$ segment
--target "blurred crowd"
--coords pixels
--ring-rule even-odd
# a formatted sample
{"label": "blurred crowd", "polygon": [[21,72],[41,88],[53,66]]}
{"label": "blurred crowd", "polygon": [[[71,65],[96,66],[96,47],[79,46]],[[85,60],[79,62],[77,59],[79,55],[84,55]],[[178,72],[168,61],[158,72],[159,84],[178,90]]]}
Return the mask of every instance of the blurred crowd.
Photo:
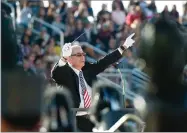
{"label": "blurred crowd", "polygon": [[[124,6],[121,0],[114,0],[111,5],[101,4],[101,9],[97,14],[93,14],[93,10],[90,0],[79,0],[81,1],[73,0],[72,5],[70,8],[65,1],[49,1],[48,7],[44,6],[43,2],[39,1],[30,1],[28,0],[21,3],[21,9],[19,26],[24,27],[24,31],[21,35],[20,43],[19,44],[20,48],[19,57],[19,64],[23,65],[24,69],[30,73],[34,73],[43,75],[46,79],[50,80],[50,71],[52,67],[60,58],[61,51],[61,47],[58,35],[53,31],[40,23],[35,23],[30,27],[30,19],[34,16],[45,21],[46,22],[55,26],[61,30],[64,34],[64,43],[72,42],[73,41],[84,32],[86,33],[75,41],[82,42],[86,42],[99,49],[107,53],[112,51],[122,44],[123,44],[125,39],[129,34],[133,32],[137,32],[138,27],[143,23],[147,21],[154,21],[155,17],[159,17],[160,15],[169,16],[177,21],[181,22],[181,20],[175,4],[170,12],[167,6],[167,4],[161,13],[158,13],[154,0],[152,0],[149,4],[143,0],[136,1],[132,0],[129,3],[128,8],[124,8]],[[137,52],[136,47],[136,43],[134,48],[128,51],[125,59],[124,57],[120,64],[120,67],[125,68],[133,68]],[[94,59],[101,58],[93,49],[88,48],[84,48],[84,49],[88,56]],[[186,24],[186,13],[187,9],[184,4],[184,14],[182,17],[182,23]],[[40,32],[38,36],[32,32],[33,28]],[[112,6],[112,12],[108,11],[107,6]]]}

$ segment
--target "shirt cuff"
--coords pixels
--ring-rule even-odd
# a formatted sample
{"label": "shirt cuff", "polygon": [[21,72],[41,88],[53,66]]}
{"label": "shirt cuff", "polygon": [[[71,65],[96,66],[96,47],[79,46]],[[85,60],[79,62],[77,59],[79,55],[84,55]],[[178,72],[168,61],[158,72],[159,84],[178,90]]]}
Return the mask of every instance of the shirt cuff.
{"label": "shirt cuff", "polygon": [[118,48],[118,50],[122,56],[123,53],[123,50],[120,48]]}

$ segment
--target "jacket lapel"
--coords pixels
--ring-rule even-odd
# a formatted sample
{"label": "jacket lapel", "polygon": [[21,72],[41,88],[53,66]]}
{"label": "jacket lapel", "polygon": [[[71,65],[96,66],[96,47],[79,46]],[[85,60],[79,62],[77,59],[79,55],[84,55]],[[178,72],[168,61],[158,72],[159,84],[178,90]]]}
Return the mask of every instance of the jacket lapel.
{"label": "jacket lapel", "polygon": [[73,77],[71,78],[74,79],[75,79],[76,85],[75,89],[76,87],[76,91],[79,95],[79,80],[77,75],[73,70],[68,64],[69,63],[66,64],[69,69],[71,72]]}

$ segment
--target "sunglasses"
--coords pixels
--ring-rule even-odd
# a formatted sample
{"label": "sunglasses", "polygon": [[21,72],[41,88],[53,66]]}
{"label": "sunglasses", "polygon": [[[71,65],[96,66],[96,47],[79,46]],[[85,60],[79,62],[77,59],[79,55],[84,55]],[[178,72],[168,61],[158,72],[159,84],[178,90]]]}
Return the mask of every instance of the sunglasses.
{"label": "sunglasses", "polygon": [[86,56],[86,53],[79,53],[71,55],[72,56],[78,56],[76,57]]}

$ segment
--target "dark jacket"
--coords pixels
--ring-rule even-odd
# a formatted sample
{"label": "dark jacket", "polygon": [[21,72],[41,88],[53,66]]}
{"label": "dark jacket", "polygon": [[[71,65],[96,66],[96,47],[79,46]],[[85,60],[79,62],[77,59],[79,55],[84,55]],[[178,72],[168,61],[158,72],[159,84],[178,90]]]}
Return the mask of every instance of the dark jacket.
{"label": "dark jacket", "polygon": [[[51,75],[55,82],[59,85],[61,85],[67,88],[68,88],[72,95],[72,99],[74,103],[74,107],[77,108],[78,108],[80,103],[79,86],[79,82],[78,77],[76,74],[68,64],[68,63],[65,64],[60,66],[57,62],[52,70]],[[97,74],[101,73],[102,72],[110,65],[118,61],[122,56],[118,50],[115,50],[115,51],[107,55],[106,56],[95,63],[91,64],[90,63],[86,63],[84,67],[82,69],[84,77],[89,86],[91,87],[93,83],[96,79]]]}

